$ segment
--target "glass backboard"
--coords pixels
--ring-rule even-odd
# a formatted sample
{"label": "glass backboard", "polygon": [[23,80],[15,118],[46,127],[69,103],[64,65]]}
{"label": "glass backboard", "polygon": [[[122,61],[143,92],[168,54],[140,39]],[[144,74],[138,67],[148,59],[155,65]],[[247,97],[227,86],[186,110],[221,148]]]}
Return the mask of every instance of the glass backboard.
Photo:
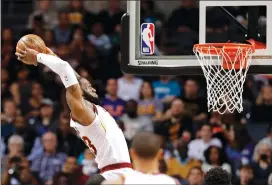
{"label": "glass backboard", "polygon": [[[199,63],[193,52],[193,45],[199,43],[224,43],[229,41],[243,43],[249,38],[253,38],[261,42],[266,45],[266,49],[257,49],[253,55],[253,59],[248,74],[267,74],[272,73],[272,33],[272,27],[270,23],[272,20],[272,1],[216,1],[216,7],[214,1],[179,0],[177,1],[153,1],[153,3],[147,0],[133,1],[127,1],[127,13],[123,16],[122,20],[121,67],[124,72],[128,73],[146,75],[170,75],[203,74]],[[147,46],[144,40],[148,38],[153,37]]]}

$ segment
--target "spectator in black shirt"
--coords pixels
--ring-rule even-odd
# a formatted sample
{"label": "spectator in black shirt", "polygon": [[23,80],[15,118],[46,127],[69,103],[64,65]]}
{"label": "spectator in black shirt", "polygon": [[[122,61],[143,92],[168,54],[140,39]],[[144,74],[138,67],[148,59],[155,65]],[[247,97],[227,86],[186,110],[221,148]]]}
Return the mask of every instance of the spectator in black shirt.
{"label": "spectator in black shirt", "polygon": [[185,114],[191,117],[192,117],[194,122],[204,122],[207,118],[207,104],[205,99],[199,96],[199,87],[196,81],[192,79],[188,79],[185,84],[184,91],[184,96],[180,99],[182,99],[184,103],[186,108],[185,111],[186,111]]}
{"label": "spectator in black shirt", "polygon": [[192,30],[196,32],[198,32],[199,26],[199,9],[198,9],[196,4],[196,0],[181,0],[181,6],[173,11],[169,19],[167,24],[167,28],[177,32],[188,32]]}
{"label": "spectator in black shirt", "polygon": [[120,26],[121,20],[122,15],[123,17],[124,11],[121,10],[120,5],[120,0],[109,0],[109,5],[108,10],[104,10],[99,13],[98,15],[98,19],[103,23],[106,35],[107,34],[111,34],[115,32],[120,32],[121,28],[121,24]]}
{"label": "spectator in black shirt", "polygon": [[[31,150],[38,135],[37,134],[26,122],[23,116],[19,115],[18,115],[15,120],[14,124],[15,130],[13,134],[16,134],[20,136],[24,139],[24,153],[26,156],[30,154]],[[6,142],[7,142],[9,138],[11,135],[10,136],[6,138]]]}
{"label": "spectator in black shirt", "polygon": [[240,167],[239,174],[240,174],[238,179],[234,180],[234,185],[257,185],[253,180],[253,178],[254,176],[252,167],[249,165],[243,165]]}
{"label": "spectator in black shirt", "polygon": [[59,119],[59,129],[57,130],[58,148],[59,151],[64,152],[70,156],[77,156],[84,151],[85,147],[85,145],[77,136],[72,133],[69,123],[69,116],[65,115],[64,111],[60,116]]}
{"label": "spectator in black shirt", "polygon": [[272,109],[272,87],[271,85],[267,85],[263,87],[262,88],[256,101],[256,106],[253,107],[252,113],[252,117],[253,121],[260,122],[271,122],[272,120],[272,113],[271,115]]}
{"label": "spectator in black shirt", "polygon": [[255,148],[255,152],[254,154],[252,166],[254,173],[254,180],[259,184],[266,184],[268,180],[268,178],[272,170],[272,148],[269,144],[265,143],[259,143]]}
{"label": "spectator in black shirt", "polygon": [[160,134],[164,136],[170,141],[175,143],[181,135],[182,134],[184,130],[190,131],[191,133],[192,129],[192,122],[191,118],[184,115],[185,108],[184,104],[181,100],[177,98],[172,101],[170,108],[165,114],[163,117],[165,118],[165,121],[161,123],[156,123],[155,125],[156,131]]}

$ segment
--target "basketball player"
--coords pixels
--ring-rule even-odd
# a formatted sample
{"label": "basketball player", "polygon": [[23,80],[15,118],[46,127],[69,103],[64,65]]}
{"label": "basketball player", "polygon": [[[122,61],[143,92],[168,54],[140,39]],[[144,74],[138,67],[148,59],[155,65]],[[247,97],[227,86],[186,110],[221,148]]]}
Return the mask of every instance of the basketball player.
{"label": "basketball player", "polygon": [[71,111],[71,117],[70,126],[74,128],[85,143],[94,154],[100,170],[100,174],[95,175],[87,181],[86,185],[96,184],[100,184],[103,180],[118,176],[126,173],[132,171],[132,167],[126,142],[123,134],[114,120],[108,112],[101,107],[92,103],[100,102],[95,90],[89,82],[75,73],[71,66],[66,62],[55,56],[51,50],[47,48],[48,52],[52,55],[40,53],[35,50],[26,47],[24,51],[16,47],[16,54],[19,60],[26,64],[36,66],[40,63],[45,65],[60,76],[61,80],[66,88],[66,100]]}
{"label": "basketball player", "polygon": [[131,157],[133,162],[134,169],[135,171],[131,173],[122,175],[117,178],[104,181],[103,184],[160,184],[180,184],[176,180],[171,177],[164,174],[159,174],[159,160],[161,157],[163,152],[160,148],[160,144],[161,144],[160,140],[158,136],[152,133],[146,132],[142,132],[135,135],[132,141],[130,152]]}
{"label": "basketball player", "polygon": [[220,167],[215,167],[211,169],[205,174],[205,176],[204,185],[232,185],[230,177],[228,173]]}
{"label": "basketball player", "polygon": [[150,24],[147,24],[147,27],[143,29],[145,30],[142,31],[142,36],[143,40],[149,48],[151,51],[152,47],[151,49],[151,43],[149,42],[154,41],[154,37],[152,35],[150,28]]}

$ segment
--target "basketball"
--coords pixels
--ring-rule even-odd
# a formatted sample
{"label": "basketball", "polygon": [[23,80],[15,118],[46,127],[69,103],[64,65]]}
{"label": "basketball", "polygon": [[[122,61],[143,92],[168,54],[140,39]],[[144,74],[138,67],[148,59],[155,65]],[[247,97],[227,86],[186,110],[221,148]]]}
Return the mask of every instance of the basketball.
{"label": "basketball", "polygon": [[24,50],[25,46],[27,46],[27,47],[35,50],[41,53],[46,53],[46,46],[44,42],[39,36],[33,34],[29,34],[24,36],[18,41],[17,46],[17,47],[23,50]]}

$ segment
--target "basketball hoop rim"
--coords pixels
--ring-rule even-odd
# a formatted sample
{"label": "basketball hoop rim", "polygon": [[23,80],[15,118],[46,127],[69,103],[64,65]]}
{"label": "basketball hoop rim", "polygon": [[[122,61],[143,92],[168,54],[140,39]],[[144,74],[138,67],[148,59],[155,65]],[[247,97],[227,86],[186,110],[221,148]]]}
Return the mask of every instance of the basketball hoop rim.
{"label": "basketball hoop rim", "polygon": [[205,51],[210,50],[215,50],[219,49],[220,50],[224,49],[227,53],[229,51],[231,52],[239,50],[237,49],[247,50],[251,49],[253,53],[255,50],[255,46],[250,44],[236,43],[206,43],[204,44],[195,44],[193,48],[194,51],[196,52],[202,53],[201,51],[203,51],[203,53],[206,53]]}

